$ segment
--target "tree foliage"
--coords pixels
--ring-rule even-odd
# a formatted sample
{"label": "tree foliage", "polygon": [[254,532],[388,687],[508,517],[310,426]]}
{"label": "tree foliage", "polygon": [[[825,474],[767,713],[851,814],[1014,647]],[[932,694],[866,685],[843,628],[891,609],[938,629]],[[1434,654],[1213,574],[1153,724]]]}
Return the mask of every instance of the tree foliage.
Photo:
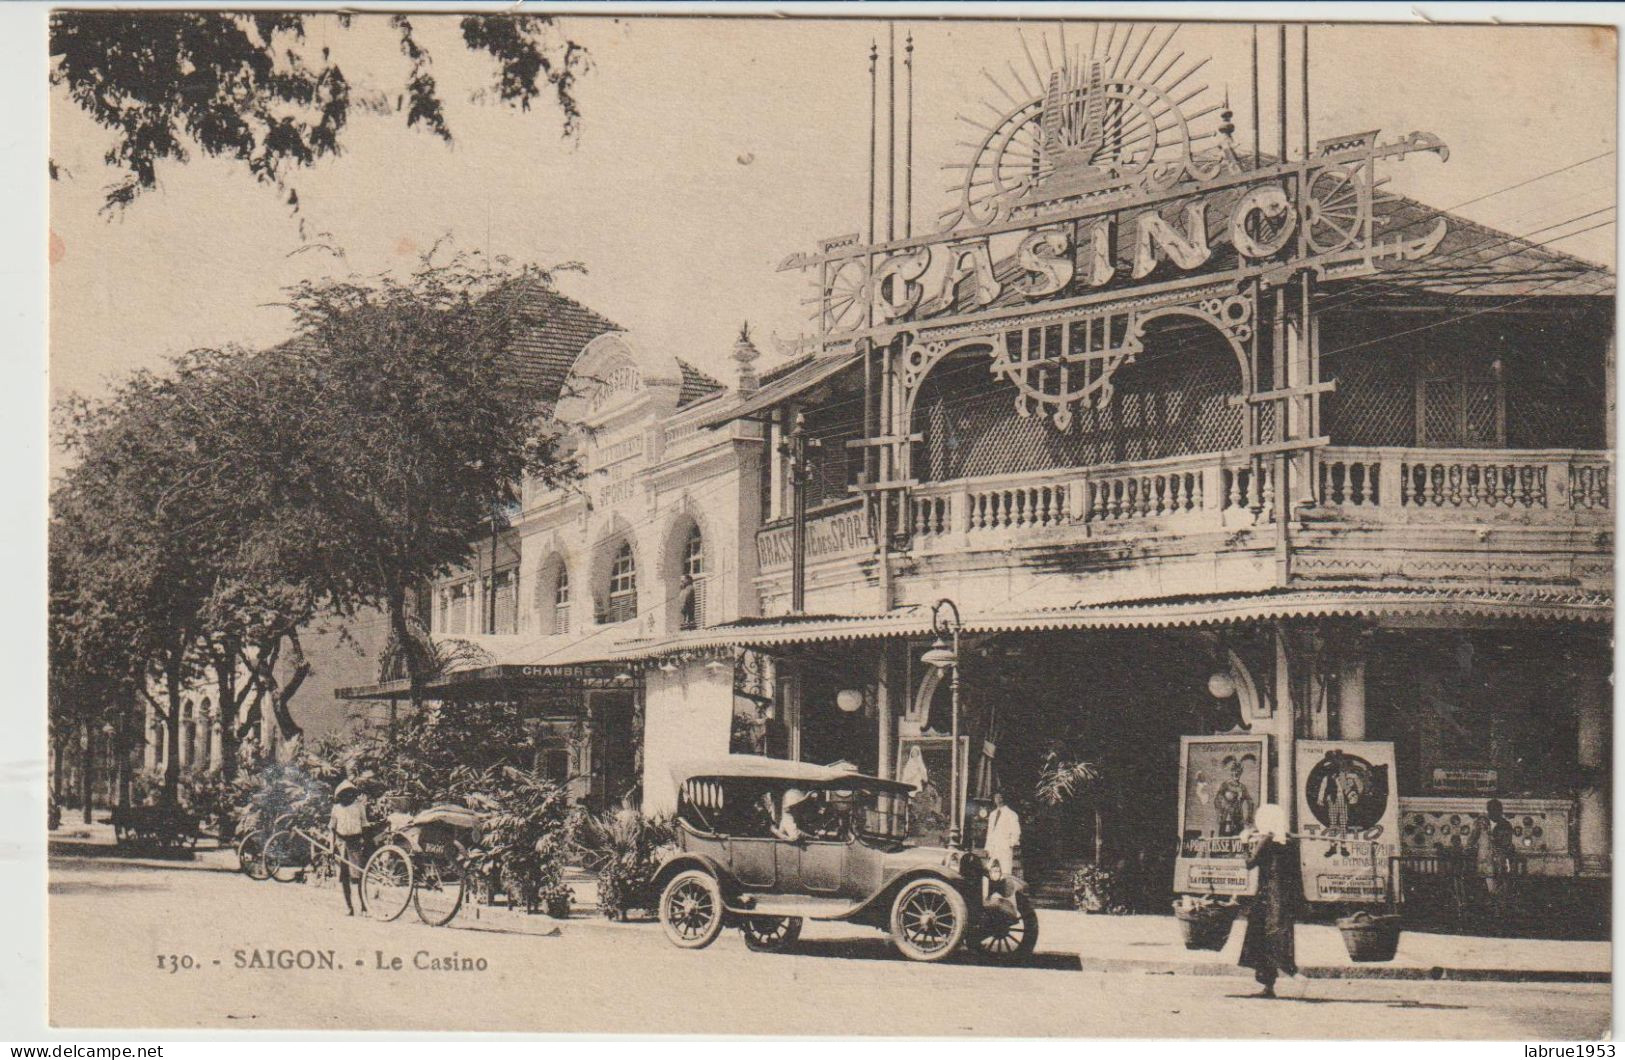
{"label": "tree foliage", "polygon": [[[466,562],[472,537],[517,502],[526,475],[552,486],[572,481],[579,473],[547,408],[516,379],[508,353],[525,310],[528,293],[551,282],[544,270],[513,270],[461,255],[443,266],[426,262],[409,276],[305,282],[290,292],[299,335],[265,365],[264,388],[283,410],[265,419],[258,458],[264,465],[259,478],[276,486],[276,505],[321,529],[304,537],[303,580],[318,586],[328,607],[341,612],[368,605],[386,610],[396,645],[421,640],[412,627],[411,595],[417,586]],[[427,652],[399,651],[418,704],[432,667]]]}
{"label": "tree foliage", "polygon": [[[409,677],[418,703],[426,680],[457,660],[457,645],[434,645],[416,622],[411,598],[422,583],[467,561],[474,538],[516,500],[525,476],[560,485],[578,475],[545,406],[516,382],[508,352],[532,291],[549,281],[545,273],[459,257],[443,266],[427,262],[409,276],[306,283],[290,292],[299,334],[276,350],[197,350],[174,361],[167,372],[135,372],[102,401],[70,400],[58,409],[59,437],[72,461],[53,494],[51,614],[53,718],[71,726],[118,694],[147,699],[176,747],[183,695],[200,681],[213,681],[228,773],[237,760],[237,741],[268,711],[287,740],[300,734],[288,704],[308,672],[299,630],[322,616],[346,618],[362,608],[381,607],[391,618],[392,659]],[[450,737],[453,715],[436,722],[436,737],[456,754],[476,748]],[[169,754],[162,792],[172,802],[179,782],[179,755]]]}
{"label": "tree foliage", "polygon": [[[51,84],[63,87],[73,102],[116,137],[104,160],[124,175],[106,191],[107,208],[123,208],[157,184],[160,162],[186,162],[194,152],[241,162],[256,179],[280,189],[296,209],[298,193],[288,182],[290,172],[341,151],[344,133],[354,109],[403,113],[408,127],[420,126],[449,143],[452,139],[431,57],[407,15],[388,17],[409,70],[398,92],[353,83],[329,45],[310,40],[319,20],[347,31],[355,21],[353,16],[264,11],[99,11],[56,11],[51,20]],[[496,66],[492,89],[500,101],[528,111],[534,100],[550,90],[563,117],[563,135],[575,136],[581,120],[573,89],[588,66],[586,50],[562,32],[550,16],[531,14],[490,15],[464,15],[459,24],[466,47],[489,56]]]}

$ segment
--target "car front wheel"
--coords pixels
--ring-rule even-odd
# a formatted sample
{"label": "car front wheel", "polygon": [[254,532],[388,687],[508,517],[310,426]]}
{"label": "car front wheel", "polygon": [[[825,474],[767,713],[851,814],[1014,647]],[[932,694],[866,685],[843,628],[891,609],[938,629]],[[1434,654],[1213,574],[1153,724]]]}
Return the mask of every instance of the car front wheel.
{"label": "car front wheel", "polygon": [[802,919],[798,917],[751,917],[745,919],[740,926],[748,949],[760,952],[771,952],[783,950],[793,945],[801,933]]}
{"label": "car front wheel", "polygon": [[719,885],[713,875],[701,870],[691,869],[679,873],[665,886],[660,899],[659,912],[663,929],[668,939],[681,948],[699,949],[710,945],[719,935],[723,925],[723,904]]}
{"label": "car front wheel", "polygon": [[904,956],[917,961],[938,961],[952,954],[965,938],[968,918],[966,902],[957,890],[941,879],[921,879],[907,884],[898,894],[893,905],[891,919],[891,937]]}
{"label": "car front wheel", "polygon": [[984,956],[998,960],[1011,961],[1027,957],[1033,953],[1038,939],[1038,922],[1036,912],[1031,902],[1025,894],[1020,894],[1014,899],[1018,916],[1014,921],[1002,912],[984,913],[985,922],[976,943],[976,950]]}

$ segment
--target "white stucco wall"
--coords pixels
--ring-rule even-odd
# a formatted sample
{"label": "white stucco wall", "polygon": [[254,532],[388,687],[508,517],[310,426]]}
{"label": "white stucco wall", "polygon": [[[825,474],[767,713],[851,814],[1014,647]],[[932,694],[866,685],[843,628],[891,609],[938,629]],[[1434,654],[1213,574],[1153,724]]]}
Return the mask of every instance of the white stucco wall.
{"label": "white stucco wall", "polygon": [[644,738],[643,807],[645,813],[670,813],[676,809],[676,783],[670,770],[675,763],[728,753],[733,705],[733,676],[731,667],[715,673],[699,661],[691,661],[671,675],[654,668],[646,672]]}

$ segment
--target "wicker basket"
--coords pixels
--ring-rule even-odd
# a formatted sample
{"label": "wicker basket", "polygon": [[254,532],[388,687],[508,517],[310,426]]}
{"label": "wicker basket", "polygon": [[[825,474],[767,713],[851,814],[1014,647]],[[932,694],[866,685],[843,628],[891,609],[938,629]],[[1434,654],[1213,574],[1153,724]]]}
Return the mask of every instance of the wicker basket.
{"label": "wicker basket", "polygon": [[1194,909],[1176,901],[1174,905],[1175,916],[1179,923],[1185,949],[1218,951],[1223,949],[1228,940],[1237,912],[1234,906],[1220,905]]}
{"label": "wicker basket", "polygon": [[1401,932],[1401,917],[1393,914],[1373,914],[1364,911],[1338,919],[1337,924],[1351,960],[1360,963],[1390,961],[1394,959]]}

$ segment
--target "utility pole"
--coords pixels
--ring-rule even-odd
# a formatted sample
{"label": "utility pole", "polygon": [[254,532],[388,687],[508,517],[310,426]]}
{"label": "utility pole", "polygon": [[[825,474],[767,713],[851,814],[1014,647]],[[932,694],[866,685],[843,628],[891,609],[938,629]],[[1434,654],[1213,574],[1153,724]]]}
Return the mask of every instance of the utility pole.
{"label": "utility pole", "polygon": [[808,451],[822,446],[819,439],[807,437],[805,430],[805,415],[799,411],[794,414],[792,427],[785,442],[780,445],[780,454],[788,459],[792,492],[792,512],[791,613],[797,615],[804,613],[806,541],[807,485],[810,474]]}

